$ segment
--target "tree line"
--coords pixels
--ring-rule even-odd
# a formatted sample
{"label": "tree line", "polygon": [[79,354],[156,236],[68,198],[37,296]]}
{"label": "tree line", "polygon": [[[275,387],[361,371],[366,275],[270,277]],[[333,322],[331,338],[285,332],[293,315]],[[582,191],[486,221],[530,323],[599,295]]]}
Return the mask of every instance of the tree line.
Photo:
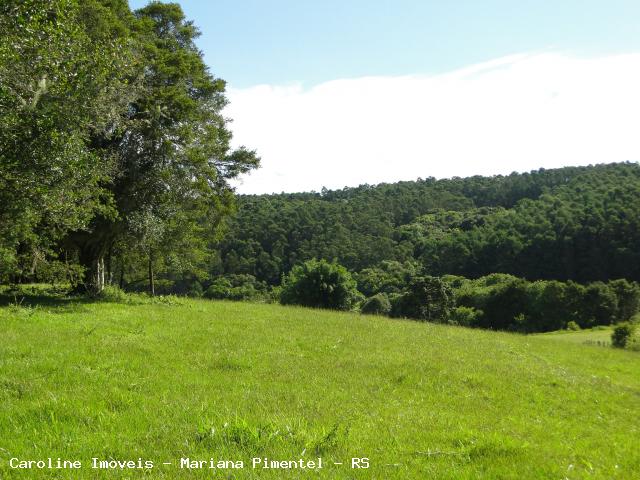
{"label": "tree line", "polygon": [[238,213],[228,219],[226,235],[215,246],[218,253],[211,266],[212,274],[247,274],[271,285],[277,285],[294,265],[312,258],[335,260],[355,273],[375,267],[385,261],[416,262],[433,276],[452,274],[473,278],[494,273],[506,273],[533,280],[570,280],[581,283],[622,278],[640,280],[640,173],[640,166],[634,162],[584,167],[571,167],[504,176],[459,178],[441,180],[429,179],[314,193],[242,196],[238,200]]}
{"label": "tree line", "polygon": [[432,276],[417,264],[409,262],[384,261],[379,266],[352,273],[339,263],[313,259],[295,266],[284,278],[281,285],[270,288],[250,275],[230,275],[217,278],[205,291],[190,294],[214,299],[266,301],[320,308],[357,311],[366,314],[373,314],[478,328],[513,331],[524,333],[543,332],[567,329],[575,330],[638,320],[640,305],[640,284],[623,279],[593,282],[582,284],[572,281],[544,280],[529,281],[509,274],[495,273],[473,279],[454,275]]}

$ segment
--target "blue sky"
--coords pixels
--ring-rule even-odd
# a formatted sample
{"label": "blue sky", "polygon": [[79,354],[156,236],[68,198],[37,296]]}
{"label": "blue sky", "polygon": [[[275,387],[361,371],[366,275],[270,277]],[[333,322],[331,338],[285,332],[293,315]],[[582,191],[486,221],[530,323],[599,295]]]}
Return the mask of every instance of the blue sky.
{"label": "blue sky", "polygon": [[[234,145],[257,149],[263,167],[240,180],[236,188],[244,193],[316,190],[428,177],[506,174],[540,168],[640,160],[640,115],[640,0],[569,0],[545,1],[486,0],[306,1],[181,0],[184,12],[203,31],[198,43],[212,72],[227,81],[230,104],[225,113],[233,122]],[[147,2],[131,0],[131,8],[139,8]]]}
{"label": "blue sky", "polygon": [[[284,84],[295,82],[310,86],[332,79],[377,75],[399,75],[421,73],[438,73],[516,53],[555,49],[583,56],[636,51],[640,50],[640,2],[636,0],[549,0],[527,1],[503,0],[397,0],[393,1],[337,0],[310,1],[306,0],[183,0],[178,2],[203,32],[198,43],[214,73],[238,88],[259,84]],[[137,0],[129,2],[134,9],[148,2]]]}

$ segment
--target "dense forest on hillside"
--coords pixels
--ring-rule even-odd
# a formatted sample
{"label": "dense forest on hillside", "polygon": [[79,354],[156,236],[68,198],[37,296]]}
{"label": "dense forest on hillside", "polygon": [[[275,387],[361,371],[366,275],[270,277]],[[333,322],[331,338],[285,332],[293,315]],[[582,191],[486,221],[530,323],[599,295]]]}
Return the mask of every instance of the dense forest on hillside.
{"label": "dense forest on hillside", "polygon": [[544,279],[571,280],[582,282],[620,278],[640,281],[640,166],[634,162],[583,167],[571,167],[504,176],[421,180],[314,193],[239,196],[237,213],[229,219],[225,237],[215,245],[217,256],[211,269],[212,274],[247,274],[274,286],[295,264],[314,257],[335,260],[355,273],[375,267],[386,261],[417,264],[431,275],[452,274],[475,278],[492,273],[507,273],[531,280]]}

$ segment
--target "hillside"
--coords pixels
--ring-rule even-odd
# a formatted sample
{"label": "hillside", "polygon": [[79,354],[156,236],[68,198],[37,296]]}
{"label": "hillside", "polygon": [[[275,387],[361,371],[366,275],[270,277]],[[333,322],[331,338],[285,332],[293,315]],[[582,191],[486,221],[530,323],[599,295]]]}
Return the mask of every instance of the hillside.
{"label": "hillside", "polygon": [[242,196],[238,200],[238,212],[228,220],[226,235],[214,245],[218,254],[208,268],[211,274],[246,274],[274,286],[296,264],[314,257],[337,261],[353,272],[378,266],[384,261],[413,262],[433,276],[451,274],[474,278],[493,273],[506,273],[533,280],[541,279],[572,280],[583,283],[621,278],[640,281],[640,258],[636,248],[640,240],[640,166],[636,162],[534,171],[503,176],[421,180],[314,193]]}
{"label": "hillside", "polygon": [[[640,469],[640,454],[637,447],[640,424],[640,356],[635,353],[565,341],[551,335],[525,336],[293,307],[183,299],[129,299],[127,303],[99,303],[54,299],[30,308],[28,297],[21,306],[1,306],[0,393],[4,413],[0,418],[0,478],[143,478],[142,471],[90,470],[15,470],[8,467],[9,458],[32,459],[48,458],[78,459],[88,466],[91,458],[153,461],[155,466],[144,478],[314,478],[519,479],[547,478],[632,479]],[[238,459],[247,462],[254,456],[275,459],[323,458],[323,469],[315,473],[296,470],[179,470],[179,459]],[[350,470],[351,457],[369,457],[370,470]]]}

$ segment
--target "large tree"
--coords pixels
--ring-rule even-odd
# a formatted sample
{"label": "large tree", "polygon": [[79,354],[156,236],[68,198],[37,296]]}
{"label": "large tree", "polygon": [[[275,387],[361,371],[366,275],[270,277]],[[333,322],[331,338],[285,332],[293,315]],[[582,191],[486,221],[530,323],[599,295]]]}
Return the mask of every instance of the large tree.
{"label": "large tree", "polygon": [[116,131],[135,88],[131,81],[133,56],[127,39],[117,27],[118,21],[117,1],[110,10],[93,0],[5,0],[0,5],[0,278],[9,274],[20,276],[22,271],[33,266],[51,244],[69,230],[85,228],[95,214],[109,209],[108,192],[102,187],[114,172],[109,157],[99,154],[89,146],[91,136],[107,137]]}
{"label": "large tree", "polygon": [[[148,254],[150,279],[155,257],[169,252],[172,245],[184,245],[184,235],[191,235],[196,230],[209,231],[230,207],[233,195],[229,180],[257,166],[258,160],[255,153],[242,148],[233,151],[230,147],[231,134],[222,111],[227,102],[225,95],[225,82],[211,74],[194,42],[199,33],[191,21],[187,21],[179,5],[154,2],[135,12],[128,27],[138,55],[138,69],[142,86],[128,106],[123,128],[114,135],[96,134],[92,139],[92,148],[101,155],[116,159],[116,173],[112,180],[103,184],[113,199],[114,213],[96,215],[88,228],[79,229],[67,238],[66,248],[76,250],[81,264],[86,268],[85,288],[95,291],[101,290],[105,280],[105,260],[115,242],[121,238],[137,238]],[[154,225],[153,232],[149,232],[145,225]]]}

